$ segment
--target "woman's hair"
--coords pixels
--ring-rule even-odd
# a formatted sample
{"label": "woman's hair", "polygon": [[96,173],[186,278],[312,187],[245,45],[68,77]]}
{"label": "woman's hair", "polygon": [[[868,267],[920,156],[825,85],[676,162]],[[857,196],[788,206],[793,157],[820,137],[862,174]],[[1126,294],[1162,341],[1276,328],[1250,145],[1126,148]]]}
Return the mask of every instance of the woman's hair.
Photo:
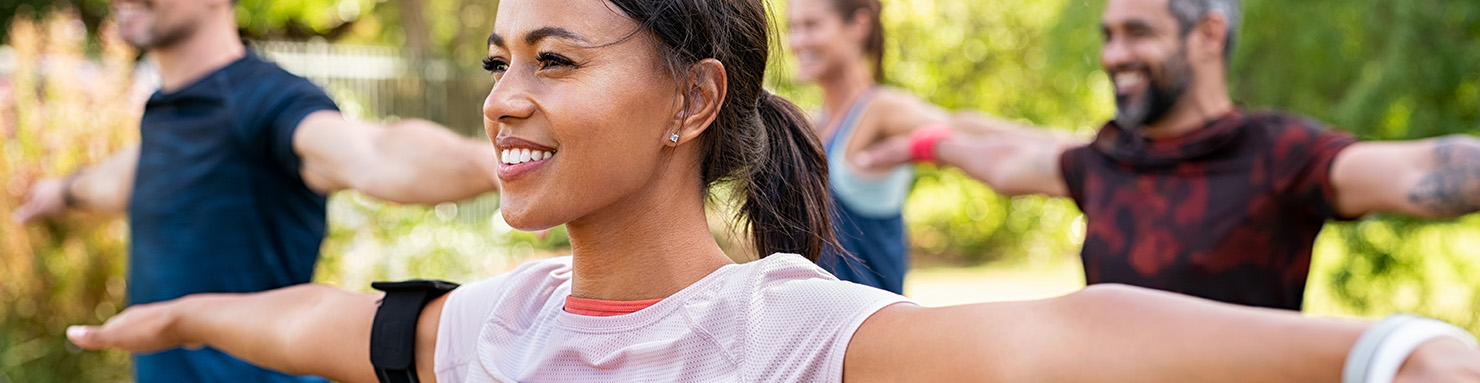
{"label": "woman's hair", "polygon": [[871,26],[863,47],[865,55],[872,61],[875,81],[880,83],[884,82],[883,59],[884,43],[883,28],[881,22],[881,14],[882,6],[879,0],[830,0],[837,14],[845,21],[850,21],[856,13],[861,11],[866,12],[866,16]]}
{"label": "woman's hair", "polygon": [[797,253],[815,261],[825,243],[833,242],[828,210],[826,157],[819,141],[805,115],[787,99],[767,93],[762,87],[772,34],[763,0],[609,0],[618,8],[641,25],[638,33],[644,32],[655,41],[662,64],[682,85],[695,64],[711,57],[723,64],[727,75],[727,93],[713,123],[699,139],[704,151],[701,172],[706,190],[717,184],[735,181],[736,191],[745,195],[738,217],[752,235],[753,245],[761,257],[778,252]]}

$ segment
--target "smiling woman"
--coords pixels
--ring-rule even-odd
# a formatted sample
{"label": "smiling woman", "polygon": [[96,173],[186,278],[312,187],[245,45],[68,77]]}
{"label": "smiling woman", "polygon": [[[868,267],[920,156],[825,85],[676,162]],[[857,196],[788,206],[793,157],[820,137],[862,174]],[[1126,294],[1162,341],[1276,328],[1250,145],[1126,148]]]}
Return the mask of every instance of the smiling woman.
{"label": "smiling woman", "polygon": [[[414,347],[366,350],[378,336],[412,338],[379,318],[407,314],[398,292],[377,315],[379,296],[308,285],[263,293],[203,295],[131,308],[101,327],[70,328],[69,335],[78,345],[144,351],[205,343],[267,367],[354,382],[419,380],[450,382],[535,381],[605,382],[630,381],[1119,381],[1299,382],[1339,380],[1343,359],[1366,325],[1305,319],[1294,314],[1242,308],[1126,287],[1096,287],[1051,300],[926,309],[884,291],[837,280],[810,262],[830,239],[825,200],[826,164],[818,141],[795,106],[759,87],[770,50],[764,5],[758,0],[574,1],[503,0],[489,43],[488,67],[497,81],[484,103],[485,126],[504,158],[497,171],[502,184],[503,214],[512,226],[529,230],[567,224],[573,255],[527,263],[513,272],[463,286],[444,296],[429,292],[415,322]],[[734,265],[707,230],[704,203],[716,185],[734,185],[745,198],[740,210],[761,260]],[[1480,376],[1480,354],[1455,338],[1424,343],[1401,372],[1407,378],[1464,371]],[[414,364],[384,363],[383,354],[414,350]],[[1355,358],[1349,366],[1403,362],[1400,356]],[[1371,351],[1395,348],[1378,335]],[[1446,332],[1416,332],[1424,340]]]}

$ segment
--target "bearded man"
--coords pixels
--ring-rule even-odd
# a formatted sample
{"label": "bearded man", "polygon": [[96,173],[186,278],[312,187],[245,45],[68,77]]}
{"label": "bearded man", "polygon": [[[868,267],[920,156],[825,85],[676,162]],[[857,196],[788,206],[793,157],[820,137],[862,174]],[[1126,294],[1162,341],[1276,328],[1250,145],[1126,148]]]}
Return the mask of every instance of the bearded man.
{"label": "bearded man", "polygon": [[1005,195],[1040,194],[1072,197],[1088,219],[1082,254],[1087,283],[1126,283],[1233,303],[1296,310],[1301,309],[1314,240],[1326,221],[1386,212],[1433,218],[1458,216],[1480,210],[1480,141],[1466,135],[1402,142],[1359,142],[1314,120],[1281,112],[1256,112],[1239,109],[1228,97],[1227,67],[1240,17],[1239,0],[1109,0],[1102,16],[1102,65],[1113,81],[1118,113],[1090,143],[981,116],[957,116],[951,123],[955,130],[925,128],[871,148],[854,160],[856,166],[874,170],[921,158],[956,167]]}

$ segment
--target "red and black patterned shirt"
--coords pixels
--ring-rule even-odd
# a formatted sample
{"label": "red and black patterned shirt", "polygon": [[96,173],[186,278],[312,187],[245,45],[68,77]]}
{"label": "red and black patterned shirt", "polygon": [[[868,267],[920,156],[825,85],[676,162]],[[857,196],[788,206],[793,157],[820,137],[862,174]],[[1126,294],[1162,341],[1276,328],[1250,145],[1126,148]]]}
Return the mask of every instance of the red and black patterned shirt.
{"label": "red and black patterned shirt", "polygon": [[1332,202],[1333,190],[1328,176],[1335,155],[1356,140],[1347,134],[1326,129],[1316,121],[1279,113],[1246,114],[1236,110],[1191,133],[1176,138],[1151,140],[1108,123],[1091,144],[1064,152],[1061,167],[1071,196],[1087,217],[1087,233],[1081,254],[1088,283],[1121,283],[1182,293],[1230,303],[1297,310],[1301,307],[1314,240],[1327,219],[1337,218]]}

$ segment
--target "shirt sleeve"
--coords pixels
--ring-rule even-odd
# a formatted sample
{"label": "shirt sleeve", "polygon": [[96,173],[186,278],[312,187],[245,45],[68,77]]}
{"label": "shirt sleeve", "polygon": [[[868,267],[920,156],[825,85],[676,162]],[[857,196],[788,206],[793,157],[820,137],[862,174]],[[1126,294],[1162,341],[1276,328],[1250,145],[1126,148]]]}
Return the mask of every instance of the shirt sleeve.
{"label": "shirt sleeve", "polygon": [[488,298],[499,296],[503,291],[503,286],[508,278],[507,274],[463,285],[448,293],[439,321],[437,339],[434,354],[434,370],[439,382],[450,382],[455,383],[465,381],[466,366],[476,359],[476,348],[482,326],[486,321],[498,300]]}
{"label": "shirt sleeve", "polygon": [[1082,207],[1084,194],[1085,165],[1086,157],[1092,149],[1088,146],[1081,146],[1064,151],[1059,157],[1059,163],[1061,174],[1071,199]]}
{"label": "shirt sleeve", "polygon": [[1339,216],[1334,205],[1335,190],[1331,183],[1331,170],[1335,157],[1347,147],[1357,141],[1350,134],[1326,128],[1316,122],[1302,119],[1291,119],[1283,123],[1282,128],[1274,130],[1272,158],[1276,188],[1293,208],[1302,209],[1313,216],[1329,219],[1347,220],[1357,218]]}
{"label": "shirt sleeve", "polygon": [[570,280],[571,273],[571,256],[565,256],[526,262],[510,272],[464,285],[450,292],[442,308],[434,354],[434,373],[440,383],[458,383],[467,381],[470,366],[478,362],[480,344],[484,343],[483,329],[498,317],[527,323],[532,322],[548,308],[544,303],[552,299],[562,299],[569,291],[558,288]]}
{"label": "shirt sleeve", "polygon": [[338,111],[337,105],[320,88],[305,79],[295,77],[288,81],[282,96],[277,100],[274,114],[270,118],[267,129],[268,155],[272,162],[286,172],[296,174],[300,172],[301,158],[293,148],[293,137],[300,123],[310,114],[323,110]]}
{"label": "shirt sleeve", "polygon": [[742,381],[759,382],[841,382],[847,347],[858,328],[877,311],[894,304],[911,302],[907,298],[880,289],[834,279],[829,277],[787,281],[760,290],[752,300],[752,306],[745,320],[746,333],[743,347]]}

